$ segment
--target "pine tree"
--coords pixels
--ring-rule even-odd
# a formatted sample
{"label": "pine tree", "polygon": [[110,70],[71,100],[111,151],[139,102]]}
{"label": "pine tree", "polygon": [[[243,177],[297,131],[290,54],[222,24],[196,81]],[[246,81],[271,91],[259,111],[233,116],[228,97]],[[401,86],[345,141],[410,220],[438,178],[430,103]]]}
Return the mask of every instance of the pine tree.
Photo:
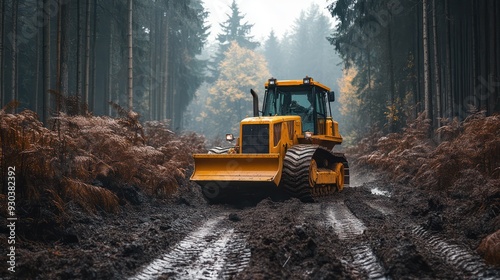
{"label": "pine tree", "polygon": [[231,13],[227,15],[228,19],[224,22],[220,24],[222,31],[216,36],[219,43],[219,48],[209,65],[209,69],[211,73],[211,77],[208,81],[214,82],[220,75],[219,65],[224,58],[224,55],[233,41],[234,41],[240,46],[249,50],[253,50],[261,44],[252,40],[253,36],[250,35],[251,29],[254,25],[247,22],[242,23],[244,16],[240,14],[239,8],[235,1],[233,1],[230,7]]}
{"label": "pine tree", "polygon": [[268,38],[264,44],[264,54],[266,58],[271,75],[275,77],[282,71],[283,63],[283,52],[280,46],[280,42],[276,36],[274,30],[272,30]]}

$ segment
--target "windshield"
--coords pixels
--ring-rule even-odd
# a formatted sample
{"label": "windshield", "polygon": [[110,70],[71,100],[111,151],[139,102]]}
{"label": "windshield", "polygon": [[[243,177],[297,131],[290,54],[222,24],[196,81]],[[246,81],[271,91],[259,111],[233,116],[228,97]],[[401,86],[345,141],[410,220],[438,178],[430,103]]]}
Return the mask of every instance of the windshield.
{"label": "windshield", "polygon": [[302,111],[315,105],[310,103],[307,97],[308,91],[285,91],[281,89],[277,88],[276,89],[270,89],[267,97],[263,115],[271,116],[278,115],[297,115],[298,110]]}
{"label": "windshield", "polygon": [[314,125],[315,119],[319,116],[325,117],[324,106],[318,105],[324,103],[321,94],[315,94],[314,91],[308,88],[304,89],[278,87],[269,89],[265,100],[263,116],[290,115],[300,116],[302,119],[304,131],[314,131]]}
{"label": "windshield", "polygon": [[[323,101],[320,95],[309,90],[278,88],[273,88],[268,90],[264,106],[263,116],[288,115],[299,115],[309,111],[314,111],[324,116],[324,107],[316,104],[322,104]],[[313,98],[315,94],[317,98]]]}

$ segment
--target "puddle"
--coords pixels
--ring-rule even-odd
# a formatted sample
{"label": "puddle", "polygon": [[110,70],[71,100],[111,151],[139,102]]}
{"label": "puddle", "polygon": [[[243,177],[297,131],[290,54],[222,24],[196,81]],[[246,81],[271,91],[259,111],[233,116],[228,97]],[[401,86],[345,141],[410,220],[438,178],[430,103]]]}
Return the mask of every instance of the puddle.
{"label": "puddle", "polygon": [[390,197],[390,195],[391,197],[390,192],[382,190],[378,188],[373,188],[370,190],[373,195],[376,195]]}

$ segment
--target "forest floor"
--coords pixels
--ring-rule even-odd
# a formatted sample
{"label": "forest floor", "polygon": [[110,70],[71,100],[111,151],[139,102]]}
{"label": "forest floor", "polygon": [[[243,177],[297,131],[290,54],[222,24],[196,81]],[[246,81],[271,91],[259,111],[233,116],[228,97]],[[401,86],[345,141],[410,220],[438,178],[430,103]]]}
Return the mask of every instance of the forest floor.
{"label": "forest floor", "polygon": [[[173,198],[158,200],[145,195],[138,189],[131,189],[125,198],[130,201],[116,214],[89,215],[74,208],[72,222],[62,231],[45,229],[34,238],[28,232],[17,238],[16,274],[11,274],[4,268],[0,274],[2,279],[122,279],[126,278],[149,279],[157,278],[182,279],[362,279],[373,278],[412,279],[431,278],[435,279],[500,278],[500,267],[488,266],[476,251],[482,238],[495,228],[489,212],[479,208],[471,209],[471,199],[436,195],[432,191],[391,183],[380,172],[358,169],[353,167],[351,184],[341,192],[313,203],[302,203],[298,200],[274,201],[268,198],[261,200],[245,200],[233,205],[209,205],[202,198],[197,186],[187,181],[181,185],[178,193]],[[0,243],[7,244],[7,233],[2,231]],[[0,258],[3,265],[7,261],[4,253]]]}

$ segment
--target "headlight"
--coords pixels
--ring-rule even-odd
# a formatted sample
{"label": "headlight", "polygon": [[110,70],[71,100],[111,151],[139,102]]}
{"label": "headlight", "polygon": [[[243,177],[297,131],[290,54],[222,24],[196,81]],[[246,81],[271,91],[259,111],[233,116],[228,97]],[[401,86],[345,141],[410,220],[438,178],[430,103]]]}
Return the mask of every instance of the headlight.
{"label": "headlight", "polygon": [[234,138],[233,134],[226,134],[226,141],[230,142],[234,141]]}
{"label": "headlight", "polygon": [[277,85],[276,84],[277,80],[274,78],[270,78],[268,81],[268,85],[269,87],[273,87]]}
{"label": "headlight", "polygon": [[304,134],[304,135],[306,139],[310,139],[312,137],[313,133],[309,131],[306,131]]}

